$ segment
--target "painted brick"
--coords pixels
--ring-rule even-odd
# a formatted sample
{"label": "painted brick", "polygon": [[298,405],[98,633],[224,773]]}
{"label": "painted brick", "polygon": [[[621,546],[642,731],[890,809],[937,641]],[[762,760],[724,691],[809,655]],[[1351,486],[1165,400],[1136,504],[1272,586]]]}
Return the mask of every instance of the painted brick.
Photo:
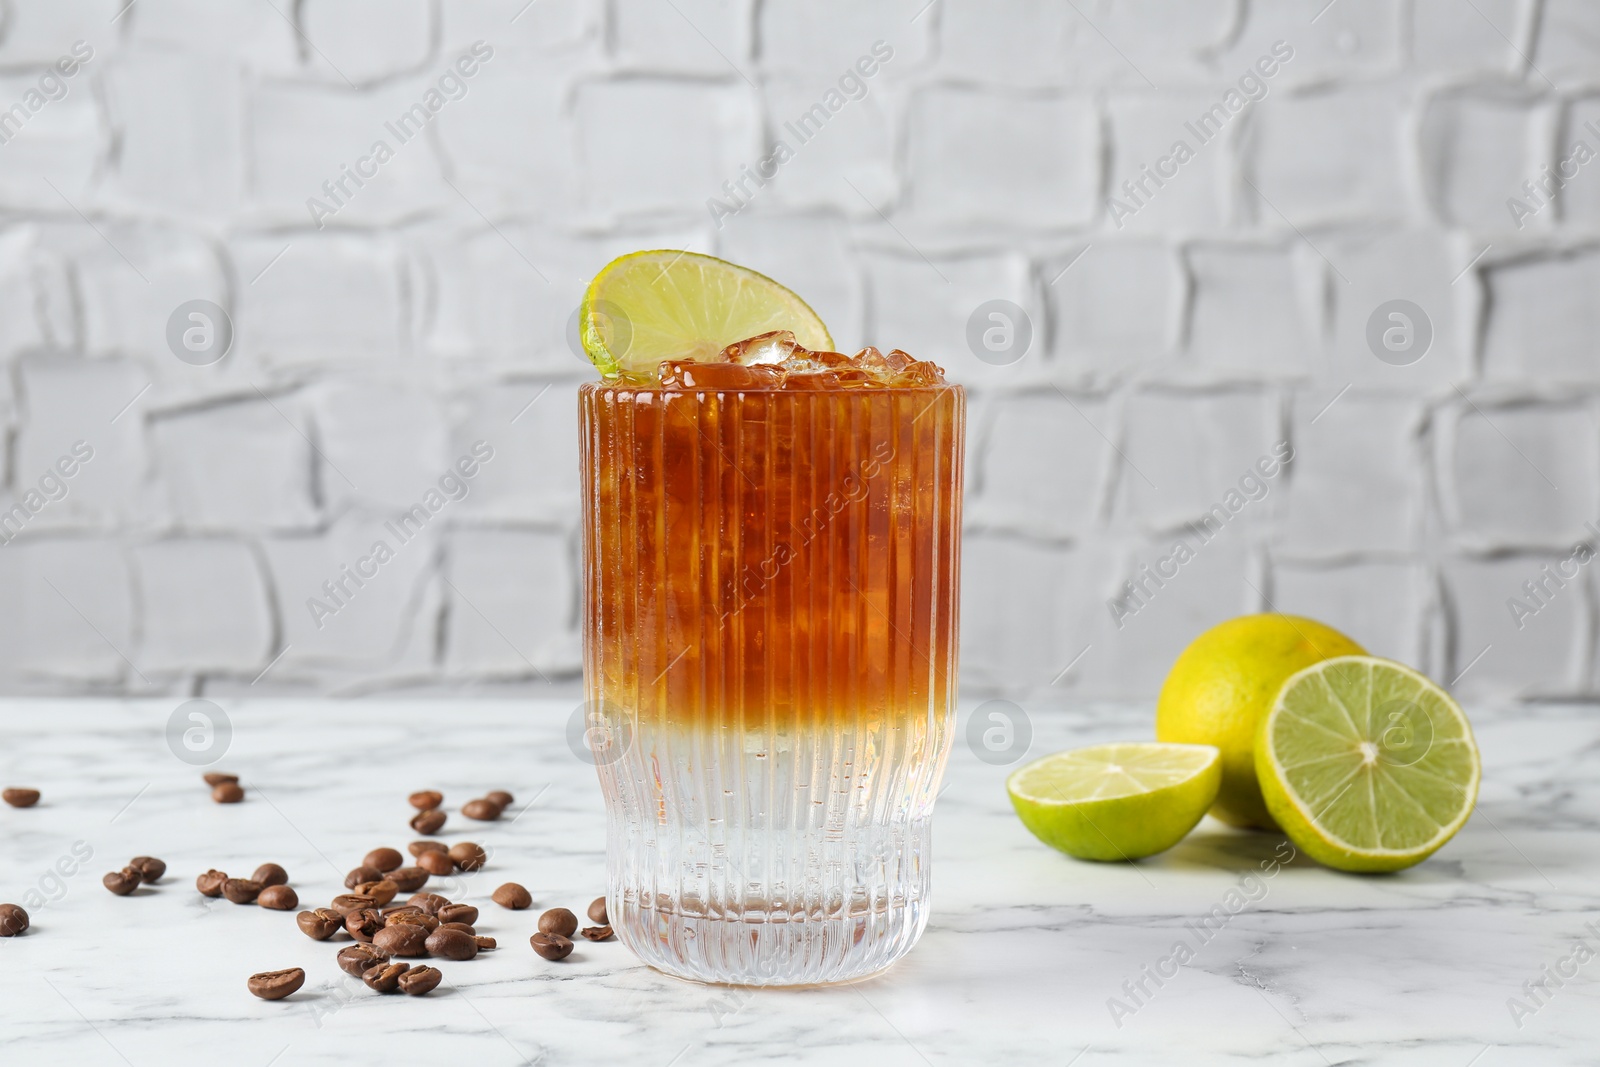
{"label": "painted brick", "polygon": [[1110,468],[1111,447],[1100,428],[1109,424],[1107,401],[1102,398],[1061,394],[1049,389],[1040,395],[1002,396],[991,401],[984,412],[982,436],[969,429],[982,442],[971,470],[968,492],[974,499],[968,514],[975,520],[1048,535],[1081,532],[1097,518]]}
{"label": "painted brick", "polygon": [[[1565,550],[1557,555],[1523,555],[1497,560],[1461,559],[1446,561],[1443,570],[1446,593],[1455,623],[1453,647],[1448,668],[1439,674],[1457,694],[1467,697],[1522,696],[1571,693],[1583,682],[1582,664],[1589,639],[1585,617],[1590,610],[1586,587],[1572,582],[1563,588],[1548,581],[1538,603],[1527,594],[1523,584],[1544,578],[1544,567],[1560,564],[1569,555]],[[1536,612],[1520,616],[1511,607],[1514,598]]]}
{"label": "painted brick", "polygon": [[1432,73],[1458,74],[1476,72],[1508,74],[1521,67],[1522,29],[1527,20],[1531,0],[1474,0],[1479,17],[1461,18],[1461,8],[1451,0],[1414,0],[1411,16],[1411,61],[1414,68]]}
{"label": "painted brick", "polygon": [[241,356],[282,364],[349,362],[394,357],[410,343],[403,296],[409,280],[408,265],[388,239],[363,235],[293,231],[277,235],[241,238],[231,248],[241,282],[235,319],[235,344]]}
{"label": "painted brick", "polygon": [[1405,92],[1388,87],[1352,89],[1270,95],[1256,107],[1250,130],[1250,168],[1265,203],[1256,203],[1256,216],[1262,223],[1278,223],[1280,212],[1299,226],[1330,220],[1402,218],[1408,214],[1408,191],[1405,175],[1406,154],[1403,121],[1408,102]]}
{"label": "painted brick", "polygon": [[1600,431],[1589,408],[1564,405],[1501,405],[1462,403],[1453,409],[1440,442],[1450,453],[1445,503],[1447,514],[1463,535],[1476,544],[1560,545],[1587,536],[1584,524],[1600,517]]}
{"label": "painted brick", "polygon": [[253,674],[268,663],[273,635],[272,615],[262,571],[254,553],[243,544],[230,540],[183,539],[158,541],[132,550],[142,606],[142,632],[138,660],[143,671],[184,673],[201,670],[243,671]]}
{"label": "painted brick", "polygon": [[1239,33],[1216,62],[1224,72],[1246,71],[1262,56],[1271,55],[1275,44],[1282,42],[1294,51],[1277,76],[1283,84],[1310,85],[1332,78],[1359,78],[1397,71],[1402,61],[1401,33],[1403,8],[1386,0],[1341,0],[1317,13],[1292,4],[1253,5]]}
{"label": "painted brick", "polygon": [[299,40],[293,25],[275,3],[240,7],[218,4],[211,0],[165,0],[157,4],[141,3],[135,16],[127,20],[127,33],[133,43],[181,49],[199,54],[227,57],[256,74],[281,77],[294,75],[300,70]]}
{"label": "painted brick", "polygon": [[173,511],[185,528],[197,530],[260,529],[291,529],[309,526],[317,517],[311,477],[313,452],[304,415],[296,399],[280,395],[212,406],[195,411],[152,421],[156,453],[164,473]]}
{"label": "painted brick", "polygon": [[435,7],[426,0],[306,0],[298,9],[301,32],[311,54],[306,59],[306,72],[321,79],[357,85],[418,69],[429,59]]}
{"label": "painted brick", "polygon": [[447,430],[436,400],[420,390],[382,381],[348,379],[316,386],[308,391],[307,405],[315,426],[319,452],[319,480],[330,507],[353,502],[376,508],[410,508],[441,478],[449,474],[456,457],[447,453]]}
{"label": "painted brick", "polygon": [[126,361],[103,361],[59,356],[26,358],[19,367],[23,420],[15,445],[15,492],[38,487],[49,472],[65,473],[57,464],[65,457],[73,457],[65,466],[78,468],[65,482],[63,497],[43,506],[28,524],[30,529],[78,525],[111,525],[151,518],[161,507],[143,492],[148,460],[139,410],[129,408],[148,381],[138,366]]}
{"label": "painted brick", "polygon": [[244,186],[241,119],[244,112],[241,74],[237,67],[217,57],[152,46],[128,51],[108,60],[103,70],[110,121],[121,142],[111,186],[119,197],[147,209],[213,217],[237,209]]}
{"label": "painted brick", "polygon": [[1319,325],[1319,304],[1322,261],[1307,249],[1208,244],[1191,247],[1187,259],[1194,289],[1188,348],[1196,361],[1206,369],[1227,374],[1271,377],[1310,374],[1322,346]]}
{"label": "painted brick", "polygon": [[1225,496],[1254,471],[1257,460],[1270,456],[1278,440],[1274,412],[1266,397],[1253,391],[1195,394],[1152,390],[1134,393],[1126,402],[1117,495],[1117,512],[1149,527],[1164,528],[1199,520],[1221,502],[1234,514],[1222,534],[1232,539],[1232,526],[1258,524],[1273,505],[1266,500],[1242,501],[1238,509],[1226,503]]}
{"label": "painted brick", "polygon": [[1176,345],[1188,286],[1178,258],[1163,241],[1155,240],[1097,240],[1091,245],[1070,249],[1058,259],[1047,262],[1042,275],[1051,313],[1055,355],[1066,367],[1092,375],[1123,375],[1171,353]]}
{"label": "painted brick", "polygon": [[751,0],[706,0],[693,4],[622,4],[612,8],[611,30],[618,60],[629,68],[655,72],[668,71],[749,78],[752,24]]}
{"label": "painted brick", "polygon": [[1062,226],[1085,223],[1097,212],[1099,125],[1092,101],[1076,97],[1044,97],[945,87],[921,92],[912,105],[908,136],[912,210],[940,221],[1019,225],[1033,227]]}
{"label": "painted brick", "polygon": [[761,272],[799,293],[827,324],[836,344],[853,353],[864,345],[861,273],[849,246],[846,228],[830,219],[810,217],[790,218],[751,214],[740,216],[718,234],[719,254]]}
{"label": "painted brick", "polygon": [[112,20],[125,5],[125,0],[58,0],[48,4],[24,4],[8,6],[0,46],[0,64],[11,65],[52,63],[71,47],[76,40],[83,40],[98,51],[115,47],[119,33]]}
{"label": "painted brick", "polygon": [[79,687],[117,681],[130,692],[149,691],[129,657],[133,657],[133,599],[127,558],[116,542],[99,538],[60,538],[30,542],[19,541],[0,546],[0,594],[11,608],[0,615],[0,671],[12,679],[60,678]]}
{"label": "painted brick", "polygon": [[1457,93],[1437,96],[1425,105],[1421,128],[1421,158],[1424,182],[1434,208],[1447,222],[1494,231],[1513,229],[1516,222],[1506,205],[1508,199],[1518,195],[1521,183],[1535,177],[1548,149],[1540,143],[1542,122],[1533,103],[1514,95]]}
{"label": "painted brick", "polygon": [[750,201],[774,199],[795,207],[832,207],[851,215],[874,215],[872,205],[892,201],[900,188],[894,159],[896,130],[885,78],[855,79],[848,94],[838,93],[838,84],[811,78],[778,75],[763,81],[763,97],[771,138],[765,152],[749,163],[759,177],[775,172],[767,187],[754,186]]}
{"label": "painted brick", "polygon": [[466,674],[486,672],[515,675],[570,672],[581,667],[576,640],[575,562],[569,538],[545,532],[463,529],[449,535],[446,572],[449,583],[444,593],[448,615],[445,662],[447,670]]}
{"label": "painted brick", "polygon": [[761,68],[787,72],[811,79],[831,80],[846,72],[880,40],[892,54],[882,69],[886,78],[897,81],[917,69],[930,57],[935,21],[926,8],[928,0],[884,0],[871,4],[854,3],[850,0],[764,0],[758,5],[756,49]]}
{"label": "painted brick", "polygon": [[[1210,136],[1204,143],[1190,127],[1200,111],[1186,94],[1119,96],[1109,102],[1112,154],[1108,194],[1108,211],[1116,228],[1145,233],[1181,229],[1214,229],[1225,225],[1232,213],[1233,157],[1228,134]],[[1195,155],[1186,162],[1177,161],[1190,151]]]}
{"label": "painted brick", "polygon": [[1430,587],[1423,569],[1413,564],[1376,562],[1338,565],[1317,565],[1287,561],[1277,563],[1272,570],[1272,606],[1279,611],[1316,619],[1346,634],[1373,655],[1394,659],[1427,670],[1430,665],[1424,662],[1423,620]]}
{"label": "painted brick", "polygon": [[476,442],[483,441],[495,452],[492,459],[484,463],[472,493],[461,505],[462,515],[478,519],[548,522],[570,521],[577,516],[579,496],[579,440],[576,390],[571,382],[529,382],[471,393],[463,399],[464,416],[457,426],[451,456],[467,453]]}
{"label": "painted brick", "polygon": [[1486,376],[1494,380],[1593,383],[1600,380],[1600,360],[1596,360],[1594,340],[1600,333],[1600,308],[1590,295],[1600,286],[1600,254],[1590,253],[1525,259],[1490,268],[1483,273],[1489,302],[1484,341],[1484,367]]}
{"label": "painted brick", "polygon": [[1421,438],[1422,411],[1410,402],[1360,394],[1344,395],[1330,405],[1320,394],[1305,393],[1295,398],[1291,427],[1294,456],[1285,492],[1284,544],[1295,552],[1333,557],[1358,552],[1404,552],[1417,548],[1421,534],[1425,448]]}

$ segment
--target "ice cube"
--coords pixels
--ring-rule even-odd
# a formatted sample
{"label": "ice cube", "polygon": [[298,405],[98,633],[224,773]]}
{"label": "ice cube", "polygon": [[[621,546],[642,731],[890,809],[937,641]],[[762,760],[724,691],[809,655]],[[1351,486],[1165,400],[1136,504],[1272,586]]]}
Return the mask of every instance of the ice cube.
{"label": "ice cube", "polygon": [[780,330],[766,333],[730,344],[723,351],[723,358],[732,363],[747,366],[782,364],[798,350],[804,352],[797,343],[793,332]]}
{"label": "ice cube", "polygon": [[786,373],[781,367],[768,365],[743,366],[736,363],[694,361],[690,360],[669,360],[661,363],[658,372],[659,379],[664,387],[677,389],[742,390],[783,389]]}

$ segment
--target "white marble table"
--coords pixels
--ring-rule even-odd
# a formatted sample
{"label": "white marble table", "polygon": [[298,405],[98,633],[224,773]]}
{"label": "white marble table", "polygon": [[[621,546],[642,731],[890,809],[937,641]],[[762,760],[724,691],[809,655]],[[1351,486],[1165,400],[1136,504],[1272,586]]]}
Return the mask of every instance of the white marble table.
{"label": "white marble table", "polygon": [[[1395,877],[1345,877],[1298,858],[1266,878],[1260,865],[1281,853],[1282,837],[1236,833],[1208,820],[1176,850],[1135,866],[1079,864],[1038,845],[1012,816],[1001,784],[1008,768],[981,764],[958,738],[937,821],[934,917],[919,947],[886,975],[845,988],[757,991],[693,986],[641,967],[620,944],[584,944],[563,964],[540,961],[525,944],[540,908],[581,905],[602,890],[603,833],[595,774],[566,747],[567,703],[269,703],[228,705],[235,733],[219,768],[239,773],[252,788],[244,805],[213,805],[195,769],[169,752],[164,727],[174,704],[1,703],[0,782],[42,788],[46,799],[34,810],[0,809],[0,901],[50,896],[28,936],[0,941],[0,1064],[288,1064],[464,1061],[480,1065],[838,1063],[897,1065],[1222,1063],[1503,1065],[1600,1061],[1600,958],[1536,999],[1522,988],[1568,957],[1577,938],[1600,951],[1600,713],[1588,706],[1474,710],[1486,770],[1479,812],[1457,839],[1426,864]],[[484,905],[482,931],[501,938],[500,951],[443,968],[447,983],[428,998],[381,997],[348,980],[332,965],[332,948],[301,936],[291,915],[200,898],[192,879],[211,865],[245,876],[262,860],[284,863],[306,902],[323,903],[369,847],[410,841],[405,794],[440,787],[455,804],[494,787],[534,802],[514,821],[472,825],[471,835],[495,851],[490,869],[450,894]],[[1105,706],[1033,712],[1033,754],[1095,741],[1149,735],[1149,709]],[[171,872],[159,887],[120,899],[102,889],[99,877],[139,853],[166,858]],[[307,987],[285,1002],[259,1002],[244,990],[252,971],[302,965]],[[1135,1000],[1126,990],[1182,941],[1199,945],[1192,960]],[[486,903],[487,893],[508,878],[530,886],[536,908],[515,914]],[[1238,888],[1245,903],[1201,943],[1191,928]],[[59,885],[49,871],[76,849],[94,857]],[[444,836],[467,837],[458,814]]]}

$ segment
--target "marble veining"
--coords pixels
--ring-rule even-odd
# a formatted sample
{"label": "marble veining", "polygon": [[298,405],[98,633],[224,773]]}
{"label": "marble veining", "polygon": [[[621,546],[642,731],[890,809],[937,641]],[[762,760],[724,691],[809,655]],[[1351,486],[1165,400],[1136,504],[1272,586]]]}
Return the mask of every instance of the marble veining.
{"label": "marble veining", "polygon": [[[1002,768],[979,762],[958,738],[935,821],[933,918],[918,948],[885,975],[849,986],[781,991],[695,986],[644,968],[620,944],[581,944],[569,960],[551,965],[526,946],[540,909],[582,906],[603,889],[603,816],[595,773],[566,744],[571,706],[558,702],[250,702],[228,705],[234,736],[217,769],[241,774],[251,796],[237,807],[212,804],[197,769],[172,755],[165,732],[173,703],[11,701],[1,704],[0,782],[42,788],[46,798],[33,810],[0,809],[0,901],[43,900],[28,936],[0,941],[0,1063],[150,1065],[472,1061],[479,1065],[836,1063],[868,1060],[876,1067],[958,1064],[1438,1064],[1453,1067],[1600,1062],[1600,956],[1577,961],[1575,944],[1600,954],[1600,718],[1592,706],[1469,707],[1485,760],[1479,811],[1455,841],[1423,865],[1395,876],[1355,877],[1320,869],[1276,835],[1239,833],[1208,820],[1175,850],[1135,865],[1085,865],[1034,842],[1009,811]],[[290,915],[200,898],[192,879],[209,866],[244,875],[267,859],[287,866],[305,904],[324,903],[369,848],[409,842],[407,792],[441,788],[452,816],[443,838],[477,840],[493,851],[490,866],[441,890],[483,908],[480,926],[503,946],[469,963],[441,963],[446,983],[429,998],[380,997],[336,970],[332,946],[304,938]],[[1033,713],[1033,755],[1082,744],[1150,735],[1149,708],[1098,704]],[[118,899],[99,886],[101,875],[141,853],[164,857],[171,870],[161,884]],[[281,1003],[258,1002],[244,988],[252,971],[303,965],[306,989]],[[514,791],[519,805],[498,824],[474,824],[456,814],[459,803],[495,787]],[[508,913],[487,898],[506,879],[529,886],[535,907]]]}

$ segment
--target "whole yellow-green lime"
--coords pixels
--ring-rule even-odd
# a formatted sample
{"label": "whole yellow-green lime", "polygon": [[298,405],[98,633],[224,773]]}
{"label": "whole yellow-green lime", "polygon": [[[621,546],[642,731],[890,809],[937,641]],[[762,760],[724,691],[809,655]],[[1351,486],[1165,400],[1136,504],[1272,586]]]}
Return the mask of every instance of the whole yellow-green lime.
{"label": "whole yellow-green lime", "polygon": [[1254,746],[1258,723],[1272,707],[1285,680],[1301,670],[1330,657],[1364,654],[1365,650],[1345,635],[1313,620],[1296,616],[1272,613],[1243,616],[1219,624],[1199,636],[1179,655],[1164,683],[1157,702],[1156,733],[1158,741],[1214,745],[1222,752],[1222,784],[1210,814],[1234,826],[1273,829],[1277,828],[1263,800],[1255,767]]}

